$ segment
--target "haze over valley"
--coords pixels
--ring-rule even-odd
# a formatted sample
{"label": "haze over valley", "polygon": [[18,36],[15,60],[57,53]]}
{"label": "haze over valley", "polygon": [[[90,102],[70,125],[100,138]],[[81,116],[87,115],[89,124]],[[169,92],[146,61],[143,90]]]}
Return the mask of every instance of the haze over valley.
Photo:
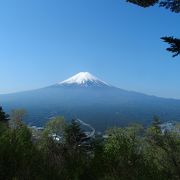
{"label": "haze over valley", "polygon": [[34,90],[10,94],[4,95],[0,95],[1,103],[8,113],[13,109],[18,109],[22,108],[27,110],[28,113],[25,122],[30,125],[40,126],[44,126],[47,121],[53,117],[58,116],[64,116],[67,120],[76,119],[80,119],[87,123],[91,124],[95,129],[104,131],[106,129],[115,126],[124,126],[133,123],[140,123],[146,126],[150,124],[154,115],[156,115],[160,117],[162,121],[179,121],[180,113],[180,100],[162,98],[131,91],[127,91],[116,87],[99,79],[93,75],[87,72],[81,72],[59,83],[47,87]]}

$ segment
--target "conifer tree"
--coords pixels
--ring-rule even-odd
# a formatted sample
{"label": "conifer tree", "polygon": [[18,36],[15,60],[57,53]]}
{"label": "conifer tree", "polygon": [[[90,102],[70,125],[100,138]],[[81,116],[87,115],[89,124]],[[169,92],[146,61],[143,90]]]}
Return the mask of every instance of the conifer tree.
{"label": "conifer tree", "polygon": [[[180,0],[126,0],[126,1],[137,5],[145,8],[148,7],[156,5],[154,4],[159,4],[160,7],[163,7],[170,10],[171,11],[175,13],[180,13]],[[172,57],[175,57],[179,55],[180,55],[180,39],[168,36],[167,38],[166,36],[161,38],[163,41],[171,45],[170,46],[170,47],[166,49],[168,51],[174,54],[173,55]]]}
{"label": "conifer tree", "polygon": [[4,121],[5,122],[9,120],[9,116],[3,111],[2,107],[0,107],[0,121],[3,122]]}

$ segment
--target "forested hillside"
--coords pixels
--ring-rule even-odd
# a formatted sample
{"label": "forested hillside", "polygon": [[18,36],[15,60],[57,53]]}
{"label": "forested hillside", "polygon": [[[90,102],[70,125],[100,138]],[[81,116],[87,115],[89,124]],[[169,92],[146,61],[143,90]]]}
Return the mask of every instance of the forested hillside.
{"label": "forested hillside", "polygon": [[63,117],[57,117],[48,122],[43,129],[35,129],[28,127],[22,122],[25,112],[21,110],[14,110],[9,117],[1,107],[0,112],[0,179],[7,180],[23,180],[27,179],[40,180],[57,180],[61,179],[68,180],[82,180],[86,179],[93,180],[144,180],[148,179],[155,180],[171,180],[180,179],[180,135],[178,126],[172,131],[162,131],[160,127],[160,122],[158,118],[154,117],[151,127],[147,129],[140,125],[133,125],[123,128],[114,128],[107,130],[105,136],[97,135],[93,137],[88,137],[86,133],[82,130],[76,120],[72,120],[71,123],[66,123]]}

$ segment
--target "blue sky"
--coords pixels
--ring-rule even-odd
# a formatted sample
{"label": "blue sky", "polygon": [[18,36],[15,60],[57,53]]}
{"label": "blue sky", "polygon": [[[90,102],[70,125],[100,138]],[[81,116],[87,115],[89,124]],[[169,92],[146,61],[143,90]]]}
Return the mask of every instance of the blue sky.
{"label": "blue sky", "polygon": [[81,71],[88,71],[106,81],[123,89],[132,90],[164,97],[180,98],[180,57],[173,59],[165,49],[168,46],[160,40],[160,36],[169,35],[180,37],[180,18],[179,14],[172,13],[164,9],[156,7],[145,9],[129,4],[122,0],[32,0],[28,1],[20,0],[7,0],[0,2],[0,93],[8,93],[37,88],[47,86],[63,80]]}

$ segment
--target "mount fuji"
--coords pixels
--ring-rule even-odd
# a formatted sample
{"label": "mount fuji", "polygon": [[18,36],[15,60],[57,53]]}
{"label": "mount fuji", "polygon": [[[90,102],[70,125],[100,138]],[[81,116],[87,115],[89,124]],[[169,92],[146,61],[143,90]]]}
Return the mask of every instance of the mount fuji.
{"label": "mount fuji", "polygon": [[81,72],[66,80],[47,87],[35,90],[4,95],[0,95],[0,103],[9,113],[11,109],[22,108],[27,109],[28,115],[24,121],[30,125],[42,126],[52,117],[61,115],[70,120],[73,118],[78,118],[91,125],[98,130],[104,130],[109,127],[116,126],[123,126],[135,122],[147,125],[151,122],[153,115],[158,115],[163,121],[170,120],[176,121],[180,120],[180,100],[161,98],[131,91],[127,91],[116,87],[99,79],[87,72]]}
{"label": "mount fuji", "polygon": [[81,72],[77,74],[76,75],[71,77],[68,79],[57,84],[58,85],[62,86],[66,86],[83,87],[91,87],[89,88],[94,87],[111,87],[111,85],[99,79],[88,72]]}

